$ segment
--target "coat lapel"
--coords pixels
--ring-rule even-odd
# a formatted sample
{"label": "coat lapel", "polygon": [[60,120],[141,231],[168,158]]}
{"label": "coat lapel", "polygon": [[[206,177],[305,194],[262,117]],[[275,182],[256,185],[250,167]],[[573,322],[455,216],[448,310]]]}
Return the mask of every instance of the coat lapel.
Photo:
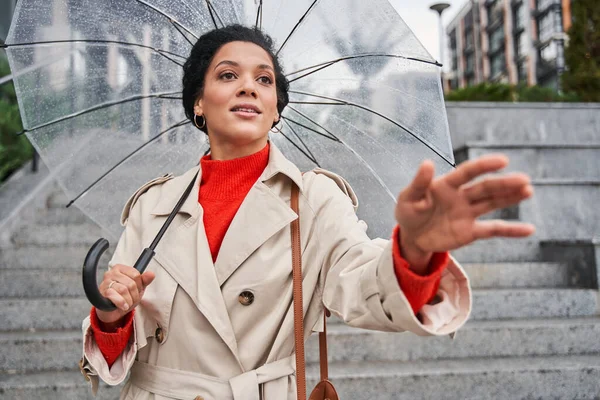
{"label": "coat lapel", "polygon": [[[179,284],[192,300],[198,309],[205,317],[237,358],[238,354],[237,344],[234,333],[216,275],[203,224],[203,209],[198,203],[198,189],[201,177],[199,172],[194,188],[182,206],[178,214],[189,214],[188,218],[177,218],[166,232],[156,250],[155,258]],[[178,179],[159,201],[152,212],[153,215],[160,215],[164,216],[169,214],[198,169],[198,167],[187,172]],[[183,221],[176,225],[175,221]]]}
{"label": "coat lapel", "polygon": [[[276,233],[298,217],[290,208],[289,199],[291,194],[289,185],[273,184],[274,178],[279,174],[287,175],[302,191],[302,174],[294,164],[287,160],[275,145],[271,142],[268,164],[258,181],[251,189],[242,203],[230,225],[222,242],[215,264],[215,268],[218,283],[221,287],[225,282],[246,259],[265,242]],[[282,193],[282,187],[286,189],[287,193]]]}
{"label": "coat lapel", "polygon": [[242,263],[257,249],[272,236],[298,217],[286,203],[262,182],[258,182],[248,193],[231,223],[221,245],[215,265],[215,271],[220,287]]}

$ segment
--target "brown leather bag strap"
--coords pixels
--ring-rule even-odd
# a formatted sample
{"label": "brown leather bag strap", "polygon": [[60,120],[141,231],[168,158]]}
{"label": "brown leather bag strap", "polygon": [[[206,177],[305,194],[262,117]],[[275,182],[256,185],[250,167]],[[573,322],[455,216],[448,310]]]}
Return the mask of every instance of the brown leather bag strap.
{"label": "brown leather bag strap", "polygon": [[[292,209],[299,217],[291,223],[291,233],[293,273],[293,298],[296,364],[296,375],[298,399],[305,400],[307,392],[306,381],[306,369],[304,343],[302,285],[302,272],[301,249],[299,215],[299,188],[294,184],[292,185],[291,206]],[[330,315],[328,310],[324,308],[324,321],[323,332],[319,332],[320,372],[321,380],[328,380],[328,363],[327,350],[326,319]]]}
{"label": "brown leather bag strap", "polygon": [[321,381],[328,380],[328,373],[327,338],[327,334],[326,327],[327,319],[329,311],[325,309],[324,311],[323,332],[319,332],[319,342],[320,364],[320,377]]}
{"label": "brown leather bag strap", "polygon": [[293,297],[294,319],[295,343],[296,365],[297,394],[298,399],[305,400],[307,392],[306,385],[304,340],[303,317],[302,277],[300,231],[298,202],[299,192],[298,185],[292,184],[291,207],[294,212],[298,215],[298,218],[291,223],[292,262],[293,264]]}

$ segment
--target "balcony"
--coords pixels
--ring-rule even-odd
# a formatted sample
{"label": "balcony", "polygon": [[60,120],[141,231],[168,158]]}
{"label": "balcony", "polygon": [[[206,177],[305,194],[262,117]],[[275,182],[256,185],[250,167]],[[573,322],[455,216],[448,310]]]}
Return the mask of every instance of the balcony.
{"label": "balcony", "polygon": [[538,8],[532,12],[533,17],[538,19],[548,14],[549,12],[554,11],[561,12],[562,8],[562,6],[559,0],[550,0],[552,1],[547,1]]}

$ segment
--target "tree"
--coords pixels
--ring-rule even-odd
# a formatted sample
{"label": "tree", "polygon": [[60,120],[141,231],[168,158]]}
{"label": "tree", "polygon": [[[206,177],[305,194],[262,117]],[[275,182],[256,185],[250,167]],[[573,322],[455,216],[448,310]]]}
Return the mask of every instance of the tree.
{"label": "tree", "polygon": [[600,0],[578,0],[572,2],[573,23],[568,32],[569,38],[569,44],[565,51],[567,69],[562,77],[563,87],[566,92],[575,92],[582,101],[595,102],[600,102]]}

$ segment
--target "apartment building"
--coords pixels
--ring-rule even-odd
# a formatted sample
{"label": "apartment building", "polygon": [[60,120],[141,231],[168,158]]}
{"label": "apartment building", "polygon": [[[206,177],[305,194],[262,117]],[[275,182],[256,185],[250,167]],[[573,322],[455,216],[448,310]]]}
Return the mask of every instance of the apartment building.
{"label": "apartment building", "polygon": [[564,70],[564,47],[568,39],[566,33],[571,24],[571,0],[469,0],[447,27],[450,62],[450,71],[445,74],[446,87],[452,90],[487,81],[516,84],[539,85],[558,89],[560,76]]}

